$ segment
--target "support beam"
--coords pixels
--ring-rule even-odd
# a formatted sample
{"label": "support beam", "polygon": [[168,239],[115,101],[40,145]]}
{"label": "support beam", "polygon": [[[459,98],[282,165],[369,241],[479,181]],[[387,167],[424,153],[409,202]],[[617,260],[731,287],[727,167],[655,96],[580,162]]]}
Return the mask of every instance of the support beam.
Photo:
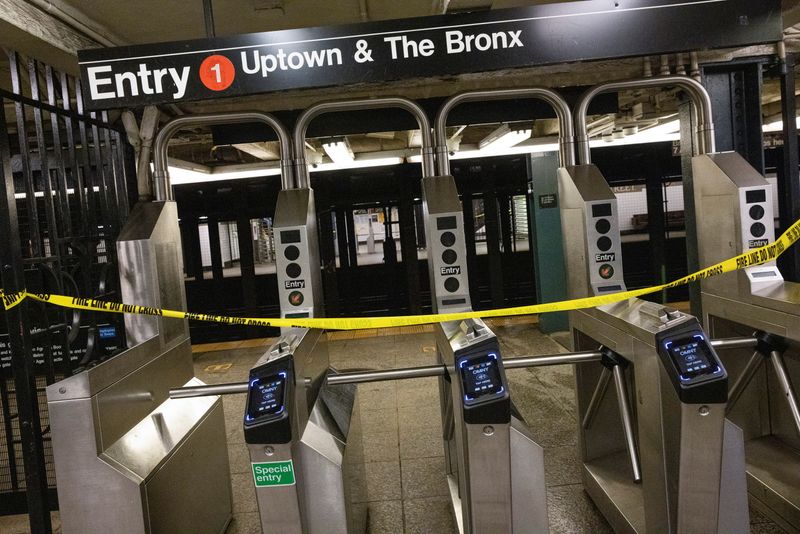
{"label": "support beam", "polygon": [[48,14],[22,0],[0,0],[0,46],[12,48],[28,56],[44,60],[58,70],[77,75],[77,63],[75,59],[78,50],[99,47],[98,43]]}

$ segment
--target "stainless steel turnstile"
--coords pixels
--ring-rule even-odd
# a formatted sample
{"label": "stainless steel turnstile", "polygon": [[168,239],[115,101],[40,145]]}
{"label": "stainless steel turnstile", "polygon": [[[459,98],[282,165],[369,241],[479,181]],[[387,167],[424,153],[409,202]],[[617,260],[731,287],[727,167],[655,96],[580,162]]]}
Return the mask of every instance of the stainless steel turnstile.
{"label": "stainless steel turnstile", "polygon": [[[697,319],[664,306],[633,298],[616,304],[569,312],[574,349],[600,348],[604,355],[602,363],[576,366],[576,392],[580,424],[580,441],[584,486],[616,532],[748,532],[749,526],[744,475],[742,430],[724,419],[727,399],[727,373]],[[560,171],[559,184],[570,298],[624,291],[621,250],[615,198],[598,169],[590,164],[586,126],[586,112],[590,98],[601,92],[628,87],[646,87],[673,84],[688,88],[697,103],[705,93],[700,85],[688,78],[674,77],[599,86],[587,92],[578,104],[575,115],[581,165]],[[710,120],[702,120],[699,127],[703,140]],[[613,377],[614,390],[606,392]]]}
{"label": "stainless steel turnstile", "polygon": [[447,475],[456,521],[461,533],[549,533],[546,498],[543,449],[534,441],[525,425],[518,416],[512,414],[511,398],[497,338],[481,320],[441,322],[436,329],[437,351],[441,363],[447,370],[447,374],[439,379]]}
{"label": "stainless steel turnstile", "polygon": [[[754,507],[789,531],[800,532],[800,414],[796,387],[800,378],[800,284],[785,282],[773,260],[762,265],[747,267],[734,273],[701,281],[704,322],[712,335],[753,335],[758,339],[756,347],[723,353],[723,360],[730,373],[732,384],[727,416],[744,431],[749,496]],[[732,152],[693,157],[693,168],[698,244],[701,264],[710,265],[774,241],[773,186],[738,154]]]}
{"label": "stainless steel turnstile", "polygon": [[240,384],[178,388],[170,392],[173,399],[247,392],[243,421],[244,435],[250,457],[254,488],[264,533],[279,532],[289,534],[363,534],[367,527],[366,508],[350,505],[363,487],[363,470],[356,462],[361,459],[361,436],[357,427],[356,386],[333,387],[325,383],[326,374],[336,372],[329,369],[326,334],[322,330],[290,329],[280,337],[250,370],[248,381]]}
{"label": "stainless steel turnstile", "polygon": [[[180,401],[167,398],[171,387],[203,385],[195,377],[187,322],[155,316],[126,315],[125,320],[129,349],[100,364],[47,387],[47,393],[62,529],[65,534],[101,533],[224,533],[232,512],[230,478],[222,404],[218,396]],[[117,243],[123,300],[127,303],[170,309],[185,309],[181,247],[175,202],[137,203]]]}

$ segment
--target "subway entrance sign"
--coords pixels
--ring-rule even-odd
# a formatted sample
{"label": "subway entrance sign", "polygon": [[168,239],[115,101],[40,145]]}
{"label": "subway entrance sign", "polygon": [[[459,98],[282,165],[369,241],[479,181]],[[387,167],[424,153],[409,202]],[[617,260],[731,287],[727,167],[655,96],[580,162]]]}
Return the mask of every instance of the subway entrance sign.
{"label": "subway entrance sign", "polygon": [[325,27],[303,28],[198,40],[85,50],[78,53],[85,108],[94,110],[240,96],[284,90],[385,82],[402,79],[432,77],[552,64],[772,43],[782,40],[781,0],[591,0],[583,1]]}
{"label": "subway entrance sign", "polygon": [[291,486],[295,484],[295,475],[292,459],[287,461],[267,462],[252,463],[252,468],[255,486],[260,487]]}

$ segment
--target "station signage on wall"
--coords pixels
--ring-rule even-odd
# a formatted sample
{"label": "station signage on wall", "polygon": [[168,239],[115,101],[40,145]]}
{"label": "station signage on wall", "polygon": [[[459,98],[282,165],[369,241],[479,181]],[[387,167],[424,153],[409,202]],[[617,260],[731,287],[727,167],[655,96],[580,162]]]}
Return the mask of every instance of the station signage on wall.
{"label": "station signage on wall", "polygon": [[432,77],[580,61],[741,46],[777,41],[782,38],[780,0],[590,0],[519,8],[324,27],[295,29],[198,40],[85,50],[78,53],[86,109],[94,110],[258,94],[281,90],[384,82],[401,79]]}

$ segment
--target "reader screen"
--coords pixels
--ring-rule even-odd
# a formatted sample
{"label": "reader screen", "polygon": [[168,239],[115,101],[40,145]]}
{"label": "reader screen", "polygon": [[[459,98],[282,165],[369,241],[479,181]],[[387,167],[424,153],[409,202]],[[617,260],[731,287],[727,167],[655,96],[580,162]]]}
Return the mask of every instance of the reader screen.
{"label": "reader screen", "polygon": [[464,394],[467,400],[474,400],[485,396],[503,392],[503,386],[499,370],[497,356],[495,353],[490,353],[485,356],[479,358],[460,361],[460,367]]}
{"label": "reader screen", "polygon": [[683,379],[688,379],[703,374],[711,374],[717,370],[717,364],[705,340],[698,336],[680,339],[673,342],[667,342],[667,348]]}
{"label": "reader screen", "polygon": [[605,203],[603,204],[596,204],[592,205],[592,217],[608,217],[612,215],[611,203]]}
{"label": "reader screen", "polygon": [[437,217],[437,230],[451,230],[457,228],[457,220],[455,216],[450,216],[446,217]]}
{"label": "reader screen", "polygon": [[247,415],[249,421],[265,415],[274,415],[280,413],[284,407],[283,395],[285,386],[286,376],[285,372],[267,377],[258,378],[251,381],[249,392],[249,399]]}
{"label": "reader screen", "polygon": [[288,230],[286,231],[281,231],[280,234],[281,244],[301,243],[301,235],[300,230]]}
{"label": "reader screen", "polygon": [[759,189],[757,190],[749,190],[745,192],[746,200],[746,204],[765,202],[766,200],[766,191],[763,189]]}

